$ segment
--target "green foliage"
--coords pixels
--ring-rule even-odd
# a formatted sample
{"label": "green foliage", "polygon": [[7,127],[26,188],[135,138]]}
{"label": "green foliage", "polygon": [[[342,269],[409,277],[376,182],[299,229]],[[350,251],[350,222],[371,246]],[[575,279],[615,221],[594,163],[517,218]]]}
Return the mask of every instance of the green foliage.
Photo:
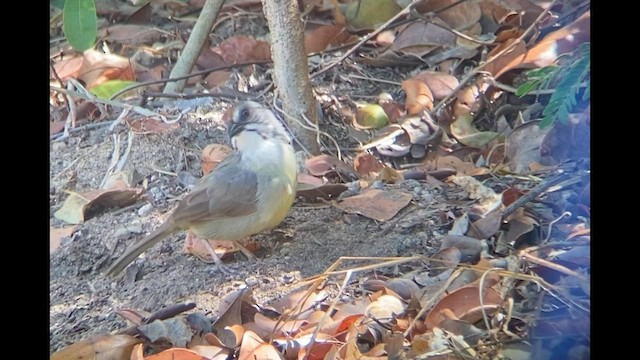
{"label": "green foliage", "polygon": [[63,10],[64,6],[65,0],[50,0],[50,5],[58,9]]}
{"label": "green foliage", "polygon": [[111,99],[113,95],[130,86],[136,83],[132,81],[121,80],[115,79],[117,80],[109,80],[103,83],[92,88],[90,92],[102,99]]}
{"label": "green foliage", "polygon": [[96,40],[97,32],[97,19],[96,8],[94,0],[65,0],[63,12],[63,31],[70,45],[77,51],[83,51],[93,47]]}
{"label": "green foliage", "polygon": [[527,81],[518,87],[516,95],[521,97],[526,95],[535,90],[548,89],[553,83],[555,90],[543,112],[543,118],[540,124],[540,128],[544,128],[551,125],[556,119],[563,123],[567,123],[571,112],[577,104],[578,93],[582,83],[586,81],[586,88],[582,96],[581,101],[587,101],[590,99],[590,43],[582,43],[575,52],[559,65],[547,66],[542,68],[526,71]]}

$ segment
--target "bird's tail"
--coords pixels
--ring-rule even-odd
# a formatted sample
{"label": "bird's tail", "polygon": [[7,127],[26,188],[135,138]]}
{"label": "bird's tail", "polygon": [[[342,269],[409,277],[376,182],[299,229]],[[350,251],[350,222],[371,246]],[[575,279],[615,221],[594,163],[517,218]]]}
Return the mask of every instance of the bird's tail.
{"label": "bird's tail", "polygon": [[106,270],[105,274],[109,276],[116,276],[141,254],[158,242],[177,230],[178,229],[172,221],[166,221],[164,224],[147,236],[134,244],[127,249],[123,255],[119,258]]}

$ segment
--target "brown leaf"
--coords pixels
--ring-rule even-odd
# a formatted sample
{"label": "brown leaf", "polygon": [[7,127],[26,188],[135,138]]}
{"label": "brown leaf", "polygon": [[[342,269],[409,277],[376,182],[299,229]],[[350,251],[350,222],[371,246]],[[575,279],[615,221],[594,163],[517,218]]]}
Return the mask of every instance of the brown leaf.
{"label": "brown leaf", "polygon": [[201,167],[203,175],[207,174],[213,170],[216,166],[233,152],[233,149],[225,145],[219,144],[209,144],[203,149],[202,154]]}
{"label": "brown leaf", "polygon": [[412,77],[411,79],[424,82],[429,88],[433,96],[433,100],[439,100],[453,93],[459,84],[458,79],[454,76],[440,72],[432,71],[424,71]]}
{"label": "brown leaf", "polygon": [[136,188],[115,188],[117,189],[100,190],[96,190],[83,193],[73,193],[69,195],[61,208],[54,213],[55,217],[71,224],[79,224],[96,215],[99,210],[112,208],[117,206],[122,207],[130,205],[136,201],[142,194],[142,189]]}
{"label": "brown leaf", "polygon": [[[498,210],[493,212],[482,218],[472,223],[468,230],[466,235],[478,239],[487,239],[495,234],[500,228],[502,221],[502,211]],[[504,202],[504,192],[503,194],[503,204]]]}
{"label": "brown leaf", "polygon": [[52,121],[54,122],[50,122],[50,135],[53,135],[62,132],[64,128],[66,121]]}
{"label": "brown leaf", "polygon": [[492,314],[499,308],[502,303],[502,299],[498,293],[490,287],[483,290],[483,306],[480,305],[479,286],[468,286],[456,290],[450,293],[440,300],[431,310],[428,314],[425,320],[427,328],[432,329],[440,325],[441,322],[447,318],[444,314],[449,309],[459,320],[463,320],[469,323],[474,323],[482,319],[483,315],[483,307],[485,313]]}
{"label": "brown leaf", "polygon": [[480,20],[481,14],[480,7],[477,2],[463,2],[461,3],[457,0],[430,0],[428,1],[424,1],[417,5],[416,10],[423,14],[441,9],[455,3],[458,3],[458,4],[438,13],[437,16],[452,28],[458,30],[463,30],[468,28],[475,24]]}
{"label": "brown leaf", "polygon": [[386,221],[392,218],[411,201],[412,197],[411,195],[402,191],[392,190],[367,189],[359,195],[353,196],[345,199],[334,205],[338,208],[348,213],[356,213],[373,219],[379,221]]}
{"label": "brown leaf", "polygon": [[269,43],[254,39],[254,38],[242,35],[237,36],[233,36],[223,41],[218,47],[218,49],[225,63],[229,65],[251,61],[262,60],[271,60]]}
{"label": "brown leaf", "polygon": [[266,343],[256,334],[250,331],[246,331],[243,337],[241,346],[238,355],[238,360],[244,360],[267,359],[273,360],[280,359],[284,359],[280,353],[271,345]]}
{"label": "brown leaf", "polygon": [[456,44],[456,36],[452,32],[434,24],[431,21],[423,20],[413,22],[406,27],[402,29],[396,37],[394,42],[388,50],[390,52],[398,52],[410,54],[421,57],[429,53],[438,48],[448,46],[452,46]]}
{"label": "brown leaf", "polygon": [[494,78],[498,78],[507,71],[520,67],[523,63],[526,55],[526,47],[524,41],[521,40],[516,42],[517,39],[513,38],[502,43],[489,52],[488,58],[492,58],[505,49],[509,48],[510,50],[502,54],[495,60],[484,67],[484,70],[492,74]]}
{"label": "brown leaf", "polygon": [[83,53],[82,57],[71,59],[67,61],[62,61],[55,64],[54,67],[59,76],[64,80],[71,78],[76,78],[83,81],[88,90],[108,80],[116,80],[114,79],[135,81],[135,72],[129,59],[113,54],[107,54],[94,50],[88,50]]}
{"label": "brown leaf", "polygon": [[215,68],[223,66],[228,65],[224,60],[221,55],[217,53],[209,46],[203,46],[202,50],[199,56],[196,61],[197,65],[205,69]]}
{"label": "brown leaf", "polygon": [[461,235],[445,235],[441,240],[441,245],[440,249],[445,249],[453,247],[457,248],[460,252],[461,257],[460,261],[464,263],[469,263],[476,264],[480,259],[481,250],[482,250],[481,244],[479,239],[473,238],[467,236]]}
{"label": "brown leaf", "polygon": [[57,228],[50,227],[50,254],[53,254],[59,247],[63,238],[70,236],[75,230],[78,226],[69,226],[71,227]]}
{"label": "brown leaf", "polygon": [[68,360],[101,359],[128,359],[135,345],[143,341],[129,335],[100,335],[67,346],[50,356],[50,360]]}
{"label": "brown leaf", "polygon": [[417,80],[409,79],[402,82],[402,88],[406,94],[406,108],[408,115],[414,115],[426,110],[433,110],[433,100],[434,98],[432,93],[428,86],[423,82]]}
{"label": "brown leaf", "polygon": [[195,351],[189,349],[177,347],[168,349],[161,352],[144,358],[146,360],[209,360],[210,358],[202,355]]}
{"label": "brown leaf", "polygon": [[354,165],[355,169],[361,176],[369,174],[373,172],[379,172],[384,168],[384,164],[376,157],[371,154],[367,153],[359,153],[354,160]]}
{"label": "brown leaf", "polygon": [[206,76],[206,77],[204,81],[206,85],[207,85],[209,89],[214,89],[226,83],[226,81],[230,78],[232,73],[229,71],[215,71]]}
{"label": "brown leaf", "polygon": [[352,167],[334,156],[326,154],[323,154],[310,158],[305,161],[305,165],[309,172],[311,174],[315,176],[325,176],[331,172],[335,172],[347,178],[357,178],[357,174]]}
{"label": "brown leaf", "polygon": [[[572,23],[547,35],[539,42],[527,51],[526,55],[522,60],[521,66],[532,67],[543,67],[555,63],[556,59],[562,54],[568,53],[576,49],[580,44],[590,41],[590,12],[589,10]],[[500,75],[495,75],[496,78]]]}
{"label": "brown leaf", "polygon": [[336,46],[341,45],[349,41],[353,36],[346,31],[344,25],[335,25],[322,25],[310,30],[305,31],[304,43],[307,54],[318,52],[326,49],[330,45]]}

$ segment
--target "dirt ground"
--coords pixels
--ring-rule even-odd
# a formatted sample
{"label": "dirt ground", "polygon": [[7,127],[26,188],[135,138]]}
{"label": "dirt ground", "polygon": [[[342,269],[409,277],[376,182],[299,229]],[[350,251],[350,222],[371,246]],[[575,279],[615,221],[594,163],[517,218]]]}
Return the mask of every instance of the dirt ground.
{"label": "dirt ground", "polygon": [[[301,279],[321,273],[341,256],[360,256],[383,257],[435,253],[439,246],[438,240],[447,230],[439,215],[463,205],[462,195],[453,188],[428,184],[423,181],[407,180],[384,188],[399,188],[412,195],[413,201],[389,222],[382,223],[357,215],[349,215],[331,205],[297,200],[284,222],[274,230],[252,237],[261,247],[256,253],[259,262],[250,262],[240,252],[225,261],[235,273],[225,276],[215,266],[183,252],[184,233],[175,234],[147,251],[116,279],[104,277],[103,272],[129,245],[157,227],[164,215],[172,209],[177,198],[188,191],[172,173],[187,172],[197,178],[201,176],[200,163],[201,149],[211,143],[228,143],[220,117],[232,102],[210,102],[196,108],[182,120],[178,130],[164,134],[136,135],[127,165],[148,181],[146,195],[138,202],[138,206],[128,210],[106,209],[79,226],[73,236],[64,239],[59,249],[50,256],[50,352],[94,335],[111,333],[128,326],[127,321],[115,314],[118,309],[129,308],[154,312],[165,306],[183,302],[194,302],[197,306],[193,311],[201,312],[212,318],[218,314],[218,304],[225,295],[242,286],[251,287],[258,305],[266,305],[296,290]],[[65,189],[80,192],[97,189],[108,168],[113,149],[113,138],[106,127],[72,134],[66,141],[52,143],[50,150],[51,204],[51,227],[60,227],[65,224],[52,216],[67,196]],[[114,130],[125,139],[127,132],[122,124]]]}

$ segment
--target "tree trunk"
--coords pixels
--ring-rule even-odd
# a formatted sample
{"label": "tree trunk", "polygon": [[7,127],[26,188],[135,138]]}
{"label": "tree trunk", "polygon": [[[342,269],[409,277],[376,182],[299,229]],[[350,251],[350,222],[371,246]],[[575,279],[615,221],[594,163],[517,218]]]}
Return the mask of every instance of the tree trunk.
{"label": "tree trunk", "polygon": [[[202,10],[185,46],[170,74],[171,78],[188,75],[191,71],[206,42],[207,38],[211,31],[225,0],[206,0]],[[185,86],[187,79],[168,83],[162,92],[166,94],[172,94],[182,92]]]}
{"label": "tree trunk", "polygon": [[[282,101],[284,112],[309,127],[317,126],[317,108],[308,73],[308,67],[304,42],[303,26],[297,2],[296,0],[262,0],[263,8],[270,32],[271,44],[271,54],[274,65],[275,82],[278,94]],[[316,135],[314,131],[304,129],[297,122],[285,117],[287,124],[303,147],[313,155],[317,155],[319,151],[319,146],[316,140]],[[302,114],[314,124],[312,125],[306,124]]]}

